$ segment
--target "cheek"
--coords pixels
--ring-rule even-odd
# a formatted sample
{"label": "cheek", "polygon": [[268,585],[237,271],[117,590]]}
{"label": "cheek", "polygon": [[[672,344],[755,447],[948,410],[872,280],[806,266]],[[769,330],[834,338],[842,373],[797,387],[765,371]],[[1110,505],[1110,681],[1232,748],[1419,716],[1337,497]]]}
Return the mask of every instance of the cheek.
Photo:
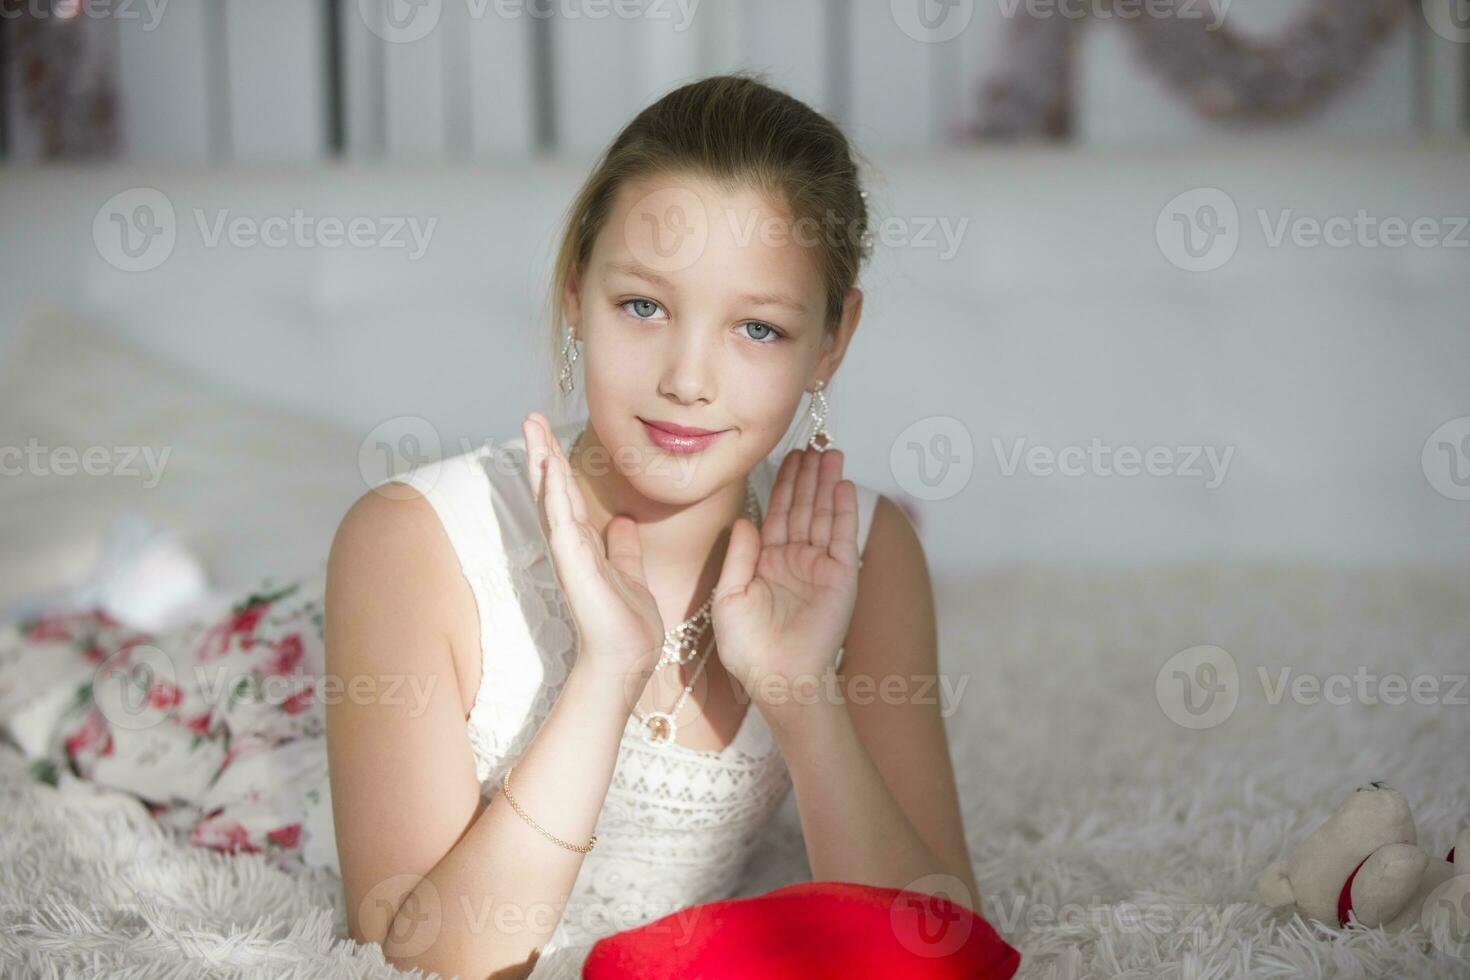
{"label": "cheek", "polygon": [[619,335],[617,323],[610,322],[612,315],[602,311],[582,347],[582,369],[587,381],[589,396],[594,392],[600,392],[609,397],[646,389],[655,362],[629,337]]}
{"label": "cheek", "polygon": [[757,458],[775,448],[787,431],[801,402],[803,371],[800,363],[776,363],[774,358],[767,364],[747,364],[727,378],[721,396],[730,406],[730,413],[742,430],[742,439]]}

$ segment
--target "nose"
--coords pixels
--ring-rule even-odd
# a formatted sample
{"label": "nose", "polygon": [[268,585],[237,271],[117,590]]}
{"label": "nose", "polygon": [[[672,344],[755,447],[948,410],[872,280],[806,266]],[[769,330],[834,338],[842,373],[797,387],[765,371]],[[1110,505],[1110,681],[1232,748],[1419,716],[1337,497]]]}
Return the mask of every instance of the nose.
{"label": "nose", "polygon": [[714,401],[719,352],[714,330],[705,330],[686,324],[667,331],[668,346],[660,382],[660,393],[665,397],[684,405],[707,403]]}

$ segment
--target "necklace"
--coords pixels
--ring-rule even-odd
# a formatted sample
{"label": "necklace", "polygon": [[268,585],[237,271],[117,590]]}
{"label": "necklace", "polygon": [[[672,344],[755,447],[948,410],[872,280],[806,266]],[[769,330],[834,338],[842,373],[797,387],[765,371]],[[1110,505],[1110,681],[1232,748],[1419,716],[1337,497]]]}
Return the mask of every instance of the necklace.
{"label": "necklace", "polygon": [[[699,664],[673,706],[666,710],[645,711],[636,704],[634,709],[640,721],[640,734],[647,743],[655,745],[673,743],[678,728],[676,717],[705,667],[712,646],[702,654],[698,654],[700,643],[709,624],[713,596],[712,591],[695,613],[683,622],[665,632],[660,658],[654,669],[654,675],[666,666],[687,664],[699,655]],[[745,514],[759,529],[762,521],[759,502],[748,475],[745,481]],[[573,443],[572,456],[586,431],[585,425]]]}

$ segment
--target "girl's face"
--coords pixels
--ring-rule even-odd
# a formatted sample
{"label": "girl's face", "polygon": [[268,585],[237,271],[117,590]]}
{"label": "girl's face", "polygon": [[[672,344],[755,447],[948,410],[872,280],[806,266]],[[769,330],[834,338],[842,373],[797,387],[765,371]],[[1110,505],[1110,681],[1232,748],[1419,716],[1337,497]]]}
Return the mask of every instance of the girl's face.
{"label": "girl's face", "polygon": [[[582,342],[589,424],[612,456],[609,462],[645,497],[670,503],[692,503],[743,477],[775,448],[791,423],[805,390],[819,379],[829,379],[840,362],[860,314],[862,295],[855,287],[846,296],[840,328],[833,335],[824,327],[825,291],[803,243],[813,247],[836,227],[793,227],[790,218],[755,191],[725,189],[699,178],[667,176],[622,187],[581,277],[567,283],[566,318]],[[718,431],[711,441],[692,452],[675,452],[647,423]]]}

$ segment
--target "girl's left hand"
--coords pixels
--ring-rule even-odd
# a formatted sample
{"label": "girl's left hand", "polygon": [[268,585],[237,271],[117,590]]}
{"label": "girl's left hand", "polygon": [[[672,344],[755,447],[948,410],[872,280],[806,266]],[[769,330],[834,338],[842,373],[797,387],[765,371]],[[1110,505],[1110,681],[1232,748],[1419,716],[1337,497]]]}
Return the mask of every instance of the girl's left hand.
{"label": "girl's left hand", "polygon": [[791,451],[781,463],[771,494],[769,509],[759,529],[743,515],[735,521],[710,612],[720,661],[758,703],[792,703],[794,694],[810,698],[818,680],[833,662],[847,632],[856,600],[859,567],[857,493],[853,481],[842,479],[842,451],[806,449]]}

